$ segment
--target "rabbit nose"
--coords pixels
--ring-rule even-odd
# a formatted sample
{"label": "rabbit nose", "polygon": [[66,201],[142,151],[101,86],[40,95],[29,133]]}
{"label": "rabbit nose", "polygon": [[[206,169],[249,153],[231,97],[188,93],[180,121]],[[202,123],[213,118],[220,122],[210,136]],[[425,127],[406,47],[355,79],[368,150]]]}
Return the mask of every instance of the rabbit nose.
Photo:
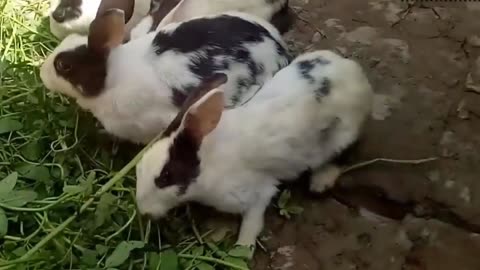
{"label": "rabbit nose", "polygon": [[59,9],[61,8],[57,9],[52,13],[52,18],[53,16],[54,20],[60,23],[64,22],[66,17],[65,15],[66,15],[65,9]]}

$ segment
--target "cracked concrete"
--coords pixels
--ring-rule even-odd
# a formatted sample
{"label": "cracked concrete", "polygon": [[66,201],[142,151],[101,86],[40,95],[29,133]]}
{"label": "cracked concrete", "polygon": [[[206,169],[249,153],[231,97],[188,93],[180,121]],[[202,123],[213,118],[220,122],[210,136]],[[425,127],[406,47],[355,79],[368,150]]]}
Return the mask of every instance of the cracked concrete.
{"label": "cracked concrete", "polygon": [[306,210],[301,215],[287,221],[270,208],[264,233],[270,236],[264,239],[265,251],[257,250],[253,269],[311,269],[340,270],[344,269],[435,270],[451,269],[480,270],[480,166],[480,34],[480,3],[433,3],[424,1],[410,5],[400,0],[331,1],[323,0],[291,0],[291,6],[301,19],[297,20],[295,29],[288,33],[288,42],[294,52],[318,49],[333,49],[345,56],[358,60],[366,69],[376,93],[373,113],[364,135],[350,157],[352,163],[378,157],[405,159],[415,159],[438,156],[438,161],[422,165],[381,164],[368,167],[343,176],[338,186],[320,198],[308,195],[305,188],[294,191],[294,196]]}

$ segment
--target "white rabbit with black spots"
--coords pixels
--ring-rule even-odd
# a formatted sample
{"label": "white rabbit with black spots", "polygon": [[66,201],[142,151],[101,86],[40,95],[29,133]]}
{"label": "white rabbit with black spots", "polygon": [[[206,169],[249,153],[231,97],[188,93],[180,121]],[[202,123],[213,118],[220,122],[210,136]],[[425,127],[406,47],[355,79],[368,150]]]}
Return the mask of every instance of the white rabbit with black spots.
{"label": "white rabbit with black spots", "polygon": [[210,15],[215,15],[231,11],[237,11],[257,16],[271,22],[282,34],[290,29],[294,19],[289,11],[289,0],[195,0],[152,0],[152,4],[148,16],[142,19],[134,29],[132,28],[131,37],[133,39],[172,23],[185,21],[193,18]]}
{"label": "white rabbit with black spots", "polygon": [[263,227],[263,217],[266,207],[277,192],[277,187],[282,180],[295,179],[304,171],[313,170],[311,190],[317,192],[333,184],[337,175],[330,162],[357,139],[370,113],[373,93],[370,83],[359,64],[329,51],[317,51],[299,56],[288,66],[277,73],[247,105],[224,111],[224,89],[227,76],[218,74],[203,82],[189,98],[175,119],[161,136],[144,155],[137,166],[137,183],[136,198],[139,212],[153,219],[158,219],[166,215],[169,210],[183,203],[193,201],[214,207],[221,211],[241,214],[243,218],[237,244],[252,246]]}
{"label": "white rabbit with black spots", "polygon": [[122,10],[112,9],[92,22],[89,36],[72,35],[66,38],[43,63],[40,70],[41,79],[47,88],[74,98],[83,109],[91,111],[109,133],[123,139],[138,143],[147,143],[163,130],[175,116],[189,92],[214,73],[221,72],[229,75],[229,82],[225,87],[225,105],[233,107],[242,104],[279,70],[287,65],[291,59],[286,46],[279,32],[269,23],[257,17],[242,13],[234,12],[194,19],[185,22],[170,24],[166,27],[123,44],[125,36],[124,16]]}
{"label": "white rabbit with black spots", "polygon": [[232,11],[238,11],[257,16],[271,22],[282,33],[290,29],[293,19],[288,8],[288,0],[174,0],[51,0],[49,12],[50,30],[57,38],[62,39],[71,34],[88,34],[89,27],[92,21],[99,15],[112,8],[118,8],[123,10],[125,14],[127,33],[126,41],[132,38],[137,38],[173,22],[182,22],[197,17],[209,15],[217,15],[221,13]]}

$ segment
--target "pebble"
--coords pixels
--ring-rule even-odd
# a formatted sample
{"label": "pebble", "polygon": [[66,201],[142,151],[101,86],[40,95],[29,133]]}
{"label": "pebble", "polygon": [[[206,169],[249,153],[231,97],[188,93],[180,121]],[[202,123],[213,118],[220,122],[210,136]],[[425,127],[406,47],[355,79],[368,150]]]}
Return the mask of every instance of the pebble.
{"label": "pebble", "polygon": [[465,120],[469,119],[470,114],[467,108],[466,100],[464,99],[462,99],[459,104],[457,108],[457,115],[459,119]]}
{"label": "pebble", "polygon": [[312,42],[315,43],[319,42],[322,38],[322,36],[319,32],[315,32],[315,33],[312,38]]}

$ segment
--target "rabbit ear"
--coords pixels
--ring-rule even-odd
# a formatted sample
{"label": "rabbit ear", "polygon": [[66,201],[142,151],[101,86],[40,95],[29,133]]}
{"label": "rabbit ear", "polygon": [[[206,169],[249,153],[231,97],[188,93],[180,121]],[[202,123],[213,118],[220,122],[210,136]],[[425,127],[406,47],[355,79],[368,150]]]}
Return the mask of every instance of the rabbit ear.
{"label": "rabbit ear", "polygon": [[119,9],[124,11],[125,15],[124,19],[124,23],[126,23],[130,20],[133,15],[135,4],[135,0],[102,0],[97,11],[96,17],[98,18],[104,14],[109,10],[114,9]]}
{"label": "rabbit ear", "polygon": [[96,54],[101,57],[106,57],[110,51],[112,49],[122,44],[125,36],[125,32],[124,11],[117,9],[112,9],[105,11],[102,15],[98,17],[91,23],[89,32],[88,41],[88,48]]}
{"label": "rabbit ear", "polygon": [[200,144],[203,138],[216,128],[221,118],[224,107],[224,96],[223,91],[217,88],[227,82],[227,76],[224,74],[216,74],[201,85],[190,99],[186,101],[193,104],[188,109],[183,120],[183,126],[188,133],[196,140]]}
{"label": "rabbit ear", "polygon": [[162,20],[174,10],[177,10],[174,8],[181,6],[183,2],[187,1],[185,0],[152,0],[151,2],[149,14],[153,17],[153,22],[150,30],[155,30]]}

